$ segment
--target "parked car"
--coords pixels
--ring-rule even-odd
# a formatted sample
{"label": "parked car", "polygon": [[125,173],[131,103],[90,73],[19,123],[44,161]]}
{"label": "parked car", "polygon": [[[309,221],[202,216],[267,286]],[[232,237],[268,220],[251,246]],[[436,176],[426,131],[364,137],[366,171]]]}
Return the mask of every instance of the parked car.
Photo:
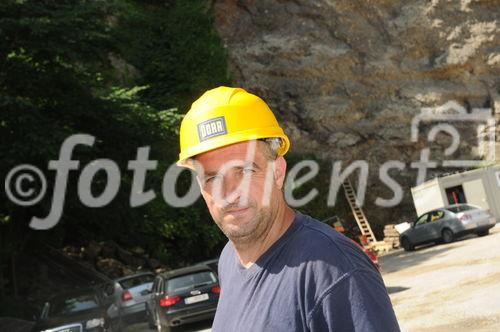
{"label": "parked car", "polygon": [[190,267],[174,270],[158,275],[154,281],[152,291],[152,298],[147,304],[148,321],[151,328],[157,328],[159,332],[170,331],[172,327],[182,325],[188,323],[209,319],[213,319],[219,298],[220,289],[217,277],[213,270],[205,265],[196,265]]}
{"label": "parked car", "polygon": [[154,278],[154,273],[146,272],[132,275],[116,279],[111,283],[106,286],[106,293],[113,298],[114,311],[116,316],[118,316],[120,327],[132,323],[146,320],[146,303],[151,297],[151,290]]}
{"label": "parked car", "polygon": [[111,303],[111,299],[104,294],[102,288],[94,287],[74,291],[55,296],[45,303],[41,313],[32,330],[34,332],[94,332],[117,331],[116,322],[111,319],[107,311]]}
{"label": "parked car", "polygon": [[218,275],[218,266],[219,258],[214,258],[216,259],[212,259],[200,262],[195,265],[205,265],[209,267]]}
{"label": "parked car", "polygon": [[447,207],[434,210],[426,213],[417,218],[416,222],[412,223],[411,227],[400,235],[400,242],[403,248],[407,251],[414,250],[415,246],[426,243],[433,242],[443,242],[448,243],[452,242],[459,237],[471,233],[475,233],[479,236],[484,236],[489,234],[489,229],[495,226],[496,221],[489,211],[473,205],[467,204],[455,204]]}

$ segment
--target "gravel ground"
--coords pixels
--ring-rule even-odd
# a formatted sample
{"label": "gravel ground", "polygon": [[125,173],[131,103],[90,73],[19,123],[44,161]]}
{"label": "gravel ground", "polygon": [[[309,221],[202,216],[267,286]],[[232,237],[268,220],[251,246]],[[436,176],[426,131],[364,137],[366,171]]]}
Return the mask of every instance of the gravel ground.
{"label": "gravel ground", "polygon": [[384,279],[392,300],[402,331],[500,331],[500,223],[490,230],[490,235],[483,237],[472,235],[451,244],[433,245],[419,248],[414,252],[397,251],[379,258]]}

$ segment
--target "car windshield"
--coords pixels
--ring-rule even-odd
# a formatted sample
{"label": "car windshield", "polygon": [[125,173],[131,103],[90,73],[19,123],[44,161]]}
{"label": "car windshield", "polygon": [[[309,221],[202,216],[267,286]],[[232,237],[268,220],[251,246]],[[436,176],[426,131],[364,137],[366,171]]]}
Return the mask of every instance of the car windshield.
{"label": "car windshield", "polygon": [[456,213],[472,210],[475,210],[479,208],[473,206],[464,204],[465,205],[460,205],[447,208],[450,211]]}
{"label": "car windshield", "polygon": [[202,285],[216,283],[217,280],[213,272],[209,271],[202,271],[175,277],[168,280],[167,289],[167,293],[178,292],[194,288],[196,286],[200,286]]}
{"label": "car windshield", "polygon": [[99,306],[97,298],[95,294],[82,294],[82,295],[71,297],[62,297],[54,299],[50,303],[50,316],[68,315],[92,309],[98,308]]}
{"label": "car windshield", "polygon": [[138,286],[144,284],[153,282],[154,276],[152,275],[141,275],[122,280],[119,283],[123,289],[127,289]]}

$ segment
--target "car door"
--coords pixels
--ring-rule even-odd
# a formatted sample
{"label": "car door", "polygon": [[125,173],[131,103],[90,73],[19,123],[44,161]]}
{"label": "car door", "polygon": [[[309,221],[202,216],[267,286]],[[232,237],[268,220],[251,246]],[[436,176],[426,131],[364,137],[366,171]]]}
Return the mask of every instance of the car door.
{"label": "car door", "polygon": [[433,240],[441,238],[441,230],[446,219],[446,215],[445,211],[441,210],[436,210],[431,212],[429,218],[428,223],[426,227],[429,240],[433,239]]}
{"label": "car door", "polygon": [[427,229],[429,219],[430,217],[430,213],[427,213],[418,218],[412,231],[412,235],[411,239],[410,239],[413,244],[416,244],[424,242],[429,240],[430,236],[428,228]]}

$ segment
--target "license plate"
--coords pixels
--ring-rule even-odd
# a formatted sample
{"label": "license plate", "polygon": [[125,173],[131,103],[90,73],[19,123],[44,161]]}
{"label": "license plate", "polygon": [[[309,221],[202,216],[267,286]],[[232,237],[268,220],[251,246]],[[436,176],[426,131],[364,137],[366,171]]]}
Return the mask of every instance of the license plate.
{"label": "license plate", "polygon": [[186,298],[185,299],[185,304],[190,304],[199,302],[204,301],[209,299],[209,295],[206,293],[198,295],[197,295]]}

